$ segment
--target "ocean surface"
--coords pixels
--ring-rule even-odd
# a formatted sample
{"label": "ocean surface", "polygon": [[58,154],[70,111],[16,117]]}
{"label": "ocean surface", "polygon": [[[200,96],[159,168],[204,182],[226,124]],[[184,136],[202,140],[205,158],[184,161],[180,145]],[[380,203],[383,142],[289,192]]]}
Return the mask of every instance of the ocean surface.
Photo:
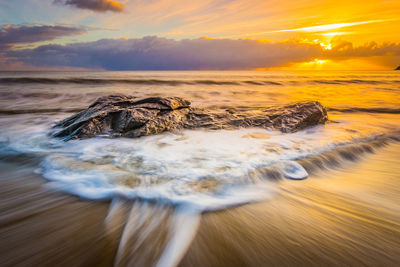
{"label": "ocean surface", "polygon": [[[83,264],[105,266],[177,266],[225,266],[296,265],[375,265],[398,266],[400,247],[399,187],[400,109],[400,72],[253,71],[107,72],[11,72],[0,72],[0,258],[4,266],[79,266]],[[319,101],[328,111],[328,123],[293,133],[282,133],[272,129],[250,128],[231,130],[184,130],[133,139],[101,136],[92,139],[64,141],[49,136],[57,122],[86,108],[99,97],[112,94],[132,95],[136,97],[177,96],[192,101],[192,106],[225,110],[242,107],[255,109],[304,101]]]}
{"label": "ocean surface", "polygon": [[[400,136],[400,73],[393,71],[381,72],[305,72],[256,71],[145,72],[0,72],[0,154],[2,158],[17,157],[34,158],[37,165],[36,172],[48,180],[48,187],[77,195],[85,199],[98,200],[115,198],[140,199],[185,206],[199,211],[219,209],[269,198],[280,179],[305,179],[312,171],[336,166],[370,152],[385,143],[398,141]],[[296,133],[286,134],[267,129],[256,128],[232,130],[187,130],[136,139],[99,137],[91,139],[66,142],[49,137],[49,132],[56,122],[86,108],[99,97],[112,94],[124,94],[139,97],[162,96],[177,96],[190,100],[195,107],[224,109],[238,107],[260,108],[316,99],[328,110],[329,122],[325,125],[316,126]]]}

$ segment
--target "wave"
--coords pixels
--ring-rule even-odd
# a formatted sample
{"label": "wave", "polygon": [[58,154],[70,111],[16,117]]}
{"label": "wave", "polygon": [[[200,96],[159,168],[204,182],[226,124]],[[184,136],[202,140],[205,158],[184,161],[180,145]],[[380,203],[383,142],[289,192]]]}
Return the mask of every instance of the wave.
{"label": "wave", "polygon": [[283,84],[279,82],[269,81],[244,81],[243,83],[254,85],[283,85]]}
{"label": "wave", "polygon": [[[400,142],[400,138],[398,133],[390,135],[380,135],[352,142],[342,145],[340,145],[330,150],[320,153],[312,154],[301,157],[295,160],[308,176],[313,175],[320,171],[341,168],[345,167],[349,163],[358,161],[368,154],[374,153],[378,150],[392,143]],[[255,169],[251,175],[255,176],[259,179],[265,179],[271,181],[278,181],[288,177],[280,163],[276,164],[273,164],[269,166]]]}
{"label": "wave", "polygon": [[378,149],[382,148],[394,142],[399,142],[400,138],[396,136],[382,135],[383,136],[378,136],[369,140],[363,140],[360,142],[351,143],[344,146],[338,147],[330,151],[317,155],[310,156],[302,158],[297,161],[307,172],[310,175],[314,174],[318,171],[338,168],[343,166],[348,162],[354,162],[359,160],[367,154],[375,153]]}
{"label": "wave", "polygon": [[60,112],[71,113],[79,112],[83,110],[84,109],[72,108],[44,108],[40,109],[8,109],[10,110],[4,109],[5,110],[0,110],[0,114],[5,115],[14,115],[23,114],[42,113],[56,113]]}
{"label": "wave", "polygon": [[354,79],[344,79],[342,80],[337,79],[333,80],[313,80],[309,81],[312,83],[323,84],[342,85],[353,84],[367,84],[374,85],[381,84],[396,83],[400,83],[400,81],[396,80],[374,80]]}
{"label": "wave", "polygon": [[29,83],[50,84],[63,84],[67,83],[84,84],[104,84],[121,83],[144,84],[165,84],[176,85],[188,83],[186,81],[172,80],[143,79],[107,79],[85,78],[45,78],[37,77],[39,78],[30,77],[6,78],[0,78],[0,82],[8,84],[25,84]]}
{"label": "wave", "polygon": [[[23,114],[44,113],[76,113],[85,109],[83,108],[35,108],[35,109],[32,108],[28,109],[0,109],[0,115],[14,115]],[[339,108],[331,108],[327,107],[328,112],[354,113],[371,113],[394,114],[400,114],[400,108],[363,108],[359,107]],[[228,106],[224,107],[214,107],[217,108],[224,108],[228,109],[231,107]],[[244,106],[244,107],[240,106],[237,108],[248,108],[250,107]],[[264,109],[264,107],[257,107],[260,109]],[[257,109],[256,107],[252,107],[253,109]]]}
{"label": "wave", "polygon": [[[281,82],[268,80],[207,80],[209,79],[201,80],[181,80],[159,79],[119,79],[111,78],[113,79],[97,78],[79,78],[75,77],[67,78],[57,78],[35,77],[4,77],[0,79],[0,83],[7,84],[92,84],[133,84],[156,85],[168,85],[172,86],[183,85],[252,85],[264,86],[267,85],[278,86],[285,85]],[[318,80],[306,80],[302,81],[296,80],[287,81],[288,83],[297,84],[299,83],[314,84],[342,85],[353,84],[367,84],[371,85],[386,84],[396,84],[400,83],[400,80],[386,80],[356,79],[320,79]]]}
{"label": "wave", "polygon": [[203,85],[242,85],[246,84],[259,85],[282,85],[281,83],[272,81],[239,81],[217,80],[172,80],[150,79],[110,79],[88,78],[53,78],[31,77],[20,77],[16,78],[6,77],[4,78],[0,78],[0,83],[7,84],[75,84],[134,84],[157,85],[168,85],[172,86],[181,85],[194,85],[198,84]]}
{"label": "wave", "polygon": [[[0,114],[5,115],[31,114],[36,113],[76,113],[81,111],[86,108],[28,108],[26,109],[0,109]],[[377,108],[349,107],[340,108],[332,107],[326,107],[327,111],[330,112],[353,113],[370,113],[393,114],[400,114],[400,108],[389,108],[381,107],[383,108],[375,107]],[[235,108],[242,109],[251,109],[258,110],[256,109],[262,110],[266,108],[261,106],[260,107],[238,106]],[[229,109],[233,107],[228,106],[211,106],[211,108],[220,109]],[[46,94],[43,95],[46,96]]]}
{"label": "wave", "polygon": [[328,106],[327,110],[330,111],[335,111],[345,113],[361,112],[368,113],[377,113],[396,114],[400,114],[400,108],[384,108],[386,107],[378,108],[367,108],[357,107],[337,108],[329,108]]}

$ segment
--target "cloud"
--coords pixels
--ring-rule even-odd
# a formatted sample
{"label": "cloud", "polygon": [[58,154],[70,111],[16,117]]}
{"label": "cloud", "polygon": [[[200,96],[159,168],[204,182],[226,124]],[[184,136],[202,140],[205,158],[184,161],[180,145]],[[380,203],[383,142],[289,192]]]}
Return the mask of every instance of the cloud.
{"label": "cloud", "polygon": [[19,44],[32,43],[43,41],[53,40],[59,37],[66,36],[77,35],[82,34],[88,32],[83,28],[60,26],[44,26],[38,25],[22,26],[18,26],[8,25],[0,28],[0,50],[8,49],[15,45]]}
{"label": "cloud", "polygon": [[333,42],[331,50],[326,50],[318,44],[292,41],[278,42],[263,42],[247,39],[236,40],[228,39],[212,39],[204,38],[177,40],[150,36],[136,39],[104,39],[93,42],[75,43],[64,45],[51,44],[43,45],[33,49],[27,49],[9,50],[3,53],[3,64],[24,64],[28,66],[66,68],[80,68],[114,70],[223,70],[277,67],[295,63],[312,61],[319,59],[338,61],[353,59],[371,60],[379,59],[379,64],[392,67],[394,60],[400,59],[400,44],[392,43],[377,44],[373,41],[360,46],[355,46],[350,42],[339,39]]}
{"label": "cloud", "polygon": [[396,57],[400,56],[400,43],[387,43],[379,44],[375,42],[368,42],[362,45],[356,47],[350,42],[343,40],[340,39],[332,41],[332,48],[330,51],[326,51],[325,56],[333,59],[338,58],[347,58],[368,57],[381,56]]}
{"label": "cloud", "polygon": [[105,39],[94,42],[69,44],[65,45],[45,45],[32,49],[8,51],[7,56],[9,62],[22,62],[26,64],[38,66],[77,67],[113,70],[175,70],[228,69],[248,69],[283,65],[289,62],[300,62],[310,60],[321,54],[322,49],[319,45],[288,42],[275,43],[252,40],[204,39],[206,38],[178,40],[169,39],[152,36],[138,39]]}
{"label": "cloud", "polygon": [[105,12],[107,11],[120,12],[124,10],[125,6],[117,1],[111,0],[54,0],[54,3],[61,3],[65,5],[73,6],[77,8],[84,9],[88,9],[97,12]]}

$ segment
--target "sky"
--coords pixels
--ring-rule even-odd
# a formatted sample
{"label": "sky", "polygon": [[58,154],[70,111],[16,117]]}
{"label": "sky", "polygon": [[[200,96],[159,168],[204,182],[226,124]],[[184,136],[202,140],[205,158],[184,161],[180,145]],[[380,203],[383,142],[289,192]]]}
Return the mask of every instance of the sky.
{"label": "sky", "polygon": [[84,69],[109,70],[272,70],[300,69],[304,70],[390,70],[400,65],[400,0],[394,0],[250,0],[204,0],[198,1],[172,0],[0,0],[0,70]]}

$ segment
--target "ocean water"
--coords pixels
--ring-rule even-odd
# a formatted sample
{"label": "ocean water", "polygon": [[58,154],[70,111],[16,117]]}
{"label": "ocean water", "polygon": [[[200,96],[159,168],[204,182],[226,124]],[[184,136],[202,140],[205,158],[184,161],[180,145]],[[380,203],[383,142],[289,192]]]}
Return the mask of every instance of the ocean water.
{"label": "ocean water", "polygon": [[[169,204],[197,211],[216,210],[270,198],[277,184],[284,179],[304,180],[315,171],[337,168],[374,151],[383,145],[400,141],[400,73],[395,71],[379,72],[316,72],[244,71],[158,72],[105,72],[0,72],[0,158],[5,161],[15,161],[35,167],[35,172],[46,179],[48,188],[65,192],[90,200],[117,199],[139,199],[157,203]],[[49,137],[50,129],[57,122],[87,107],[99,97],[112,94],[124,94],[139,97],[162,96],[177,96],[190,100],[195,107],[225,109],[233,107],[250,107],[254,109],[316,99],[328,110],[329,123],[286,135],[270,129],[254,128],[231,130],[185,130],[135,139],[98,137],[84,140],[63,141]]]}

